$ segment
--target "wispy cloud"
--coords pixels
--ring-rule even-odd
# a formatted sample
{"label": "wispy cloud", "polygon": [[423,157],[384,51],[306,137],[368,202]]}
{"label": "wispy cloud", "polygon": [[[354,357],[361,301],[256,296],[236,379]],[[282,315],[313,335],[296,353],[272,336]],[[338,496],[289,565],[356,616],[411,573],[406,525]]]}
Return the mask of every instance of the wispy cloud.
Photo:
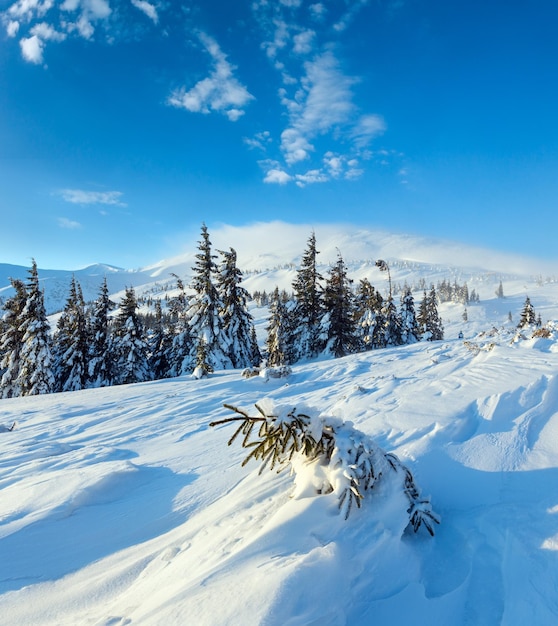
{"label": "wispy cloud", "polygon": [[[300,186],[326,182],[333,179],[348,180],[357,178],[363,174],[362,162],[371,142],[387,130],[383,116],[361,110],[355,103],[355,92],[360,81],[359,76],[352,76],[345,71],[342,61],[342,43],[333,41],[341,38],[345,29],[369,1],[365,0],[339,3],[334,7],[318,1],[305,8],[297,1],[273,3],[263,0],[255,0],[252,4],[255,17],[263,33],[262,46],[274,68],[280,75],[283,85],[278,91],[279,102],[284,109],[286,122],[279,136],[278,150],[283,159],[263,162],[264,182],[282,184],[293,182]],[[302,27],[305,19],[307,25],[309,15],[314,28]],[[273,146],[266,144],[266,152],[271,155]]]}
{"label": "wispy cloud", "polygon": [[63,189],[57,193],[66,201],[70,203],[87,205],[92,204],[126,206],[128,205],[120,200],[124,193],[117,191],[105,191],[105,192],[74,189]]}
{"label": "wispy cloud", "polygon": [[57,220],[58,224],[60,228],[74,230],[83,228],[82,227],[82,226],[79,222],[71,220],[67,218],[63,217],[59,217]]}
{"label": "wispy cloud", "polygon": [[182,87],[172,92],[167,102],[172,106],[185,109],[191,112],[208,114],[213,111],[226,115],[230,121],[237,121],[244,113],[244,108],[253,98],[246,88],[234,77],[233,73],[236,68],[229,63],[226,56],[221,50],[216,41],[203,32],[199,36],[202,43],[211,57],[213,65],[210,75],[197,83],[190,89]]}
{"label": "wispy cloud", "polygon": [[132,5],[144,13],[148,17],[156,24],[158,23],[159,19],[157,9],[154,5],[144,0],[131,0]]}
{"label": "wispy cloud", "polygon": [[330,131],[336,126],[348,123],[355,109],[352,100],[351,88],[355,80],[343,74],[333,53],[329,51],[321,55],[311,62],[305,63],[306,73],[301,82],[302,87],[295,95],[296,100],[290,107],[291,114],[290,125],[282,134],[282,147],[287,163],[291,164],[305,159],[313,148],[310,141],[316,136]]}

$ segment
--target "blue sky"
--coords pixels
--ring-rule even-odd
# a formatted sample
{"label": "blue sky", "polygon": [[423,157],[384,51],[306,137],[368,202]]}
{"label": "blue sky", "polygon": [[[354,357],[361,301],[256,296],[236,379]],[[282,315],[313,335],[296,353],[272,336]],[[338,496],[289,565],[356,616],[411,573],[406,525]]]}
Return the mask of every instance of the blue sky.
{"label": "blue sky", "polygon": [[341,222],[448,239],[557,261],[558,188],[558,6],[554,1],[344,0],[161,1],[131,0],[19,0],[0,3],[0,262],[28,265],[33,256],[40,266],[73,269],[98,261],[133,268],[179,253],[198,236],[202,220],[211,228],[223,223],[238,225],[278,219],[307,224]]}

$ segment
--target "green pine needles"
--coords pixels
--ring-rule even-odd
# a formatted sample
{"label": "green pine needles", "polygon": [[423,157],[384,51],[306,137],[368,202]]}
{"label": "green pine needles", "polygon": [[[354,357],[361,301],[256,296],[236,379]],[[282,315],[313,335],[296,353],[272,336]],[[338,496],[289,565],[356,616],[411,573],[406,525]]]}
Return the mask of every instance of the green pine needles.
{"label": "green pine needles", "polygon": [[407,513],[410,526],[416,533],[422,525],[430,534],[434,536],[434,525],[439,523],[439,517],[432,510],[429,499],[422,498],[411,472],[395,455],[384,451],[369,437],[346,422],[337,418],[319,415],[316,411],[305,407],[301,410],[291,407],[263,407],[261,403],[255,405],[259,415],[253,416],[233,405],[225,404],[236,416],[212,422],[210,427],[237,422],[238,426],[229,440],[228,445],[240,438],[242,447],[250,451],[243,462],[243,466],[253,459],[260,462],[260,473],[266,468],[280,472],[288,466],[295,473],[310,471],[312,487],[315,494],[334,493],[338,498],[339,508],[346,520],[354,507],[360,508],[366,496],[385,476],[390,476],[402,490],[408,501]]}

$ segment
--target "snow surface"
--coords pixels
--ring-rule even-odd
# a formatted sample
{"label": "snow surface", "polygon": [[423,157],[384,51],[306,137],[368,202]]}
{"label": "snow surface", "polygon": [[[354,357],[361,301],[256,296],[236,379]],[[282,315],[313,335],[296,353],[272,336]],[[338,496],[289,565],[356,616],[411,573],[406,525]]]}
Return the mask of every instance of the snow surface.
{"label": "snow surface", "polygon": [[[9,625],[122,625],[126,624],[205,625],[367,625],[372,623],[550,625],[558,622],[558,343],[553,338],[510,342],[510,334],[503,332],[487,337],[418,344],[294,366],[288,379],[242,378],[239,371],[221,371],[197,381],[189,377],[125,386],[2,401],[1,424],[6,427],[17,421],[14,431],[0,431],[0,622]],[[310,497],[306,491],[293,498],[293,476],[266,471],[259,476],[257,462],[240,467],[246,452],[236,444],[226,447],[235,426],[208,427],[210,421],[230,417],[224,401],[249,410],[264,397],[282,403],[311,405],[322,412],[348,420],[407,465],[443,520],[434,535],[408,533],[401,495],[380,489],[367,495],[363,506],[344,521],[333,494]]]}

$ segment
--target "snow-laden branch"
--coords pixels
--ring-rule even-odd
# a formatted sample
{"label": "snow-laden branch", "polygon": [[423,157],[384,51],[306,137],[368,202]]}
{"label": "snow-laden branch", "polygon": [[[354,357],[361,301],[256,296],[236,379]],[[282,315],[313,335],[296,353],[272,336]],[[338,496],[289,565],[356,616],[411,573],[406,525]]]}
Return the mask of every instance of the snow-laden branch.
{"label": "snow-laden branch", "polygon": [[250,450],[242,465],[253,459],[261,461],[260,473],[267,467],[280,471],[289,465],[293,473],[310,470],[313,474],[312,483],[315,494],[334,493],[338,498],[339,509],[347,519],[355,503],[359,508],[366,496],[383,477],[393,472],[408,502],[407,512],[410,526],[416,531],[423,525],[432,536],[440,518],[432,511],[430,500],[422,497],[411,472],[394,454],[385,452],[369,437],[346,422],[337,418],[319,415],[316,411],[309,408],[275,407],[270,404],[255,404],[259,416],[251,416],[245,411],[228,404],[223,405],[239,416],[213,421],[210,426],[239,422],[238,427],[229,440],[229,446],[242,434],[242,447]]}

